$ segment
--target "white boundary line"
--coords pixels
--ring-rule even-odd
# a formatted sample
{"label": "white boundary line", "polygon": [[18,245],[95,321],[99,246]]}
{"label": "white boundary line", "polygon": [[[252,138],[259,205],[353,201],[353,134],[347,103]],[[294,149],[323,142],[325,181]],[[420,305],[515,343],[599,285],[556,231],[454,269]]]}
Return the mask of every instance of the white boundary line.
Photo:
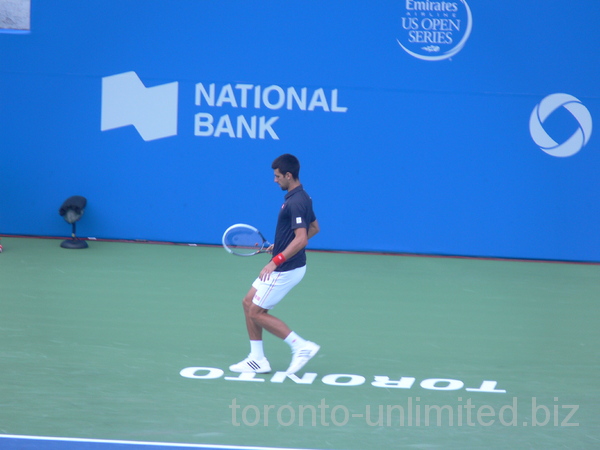
{"label": "white boundary line", "polygon": [[90,439],[78,438],[56,437],[17,435],[12,435],[0,434],[0,440],[4,438],[11,439],[36,440],[43,440],[47,441],[92,443],[107,444],[143,445],[148,446],[164,446],[184,448],[214,449],[229,450],[315,450],[313,449],[301,449],[293,448],[271,447],[242,446],[232,445],[219,445],[197,444],[172,443],[166,442],[153,442],[137,441],[115,440]]}

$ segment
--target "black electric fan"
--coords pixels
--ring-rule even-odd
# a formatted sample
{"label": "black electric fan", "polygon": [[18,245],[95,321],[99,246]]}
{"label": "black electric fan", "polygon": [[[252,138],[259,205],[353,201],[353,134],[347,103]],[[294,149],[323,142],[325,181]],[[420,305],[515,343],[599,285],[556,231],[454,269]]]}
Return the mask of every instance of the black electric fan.
{"label": "black electric fan", "polygon": [[86,198],[81,196],[71,196],[63,203],[59,210],[59,214],[63,217],[66,222],[72,224],[72,237],[62,242],[60,247],[70,249],[81,249],[88,247],[87,241],[76,238],[76,222],[80,220],[84,212],[87,202]]}

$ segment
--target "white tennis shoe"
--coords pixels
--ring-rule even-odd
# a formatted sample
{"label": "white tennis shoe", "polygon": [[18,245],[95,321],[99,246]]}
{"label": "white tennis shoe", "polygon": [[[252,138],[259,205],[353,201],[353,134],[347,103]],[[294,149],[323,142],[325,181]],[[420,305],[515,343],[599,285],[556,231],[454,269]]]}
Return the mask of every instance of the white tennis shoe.
{"label": "white tennis shoe", "polygon": [[269,363],[266,358],[258,359],[252,359],[248,357],[240,362],[229,367],[230,371],[238,373],[267,373],[271,372],[271,368]]}
{"label": "white tennis shoe", "polygon": [[290,365],[286,372],[288,374],[294,374],[302,368],[312,358],[316,355],[320,348],[320,346],[311,341],[307,341],[304,345],[297,350],[293,352],[292,360]]}

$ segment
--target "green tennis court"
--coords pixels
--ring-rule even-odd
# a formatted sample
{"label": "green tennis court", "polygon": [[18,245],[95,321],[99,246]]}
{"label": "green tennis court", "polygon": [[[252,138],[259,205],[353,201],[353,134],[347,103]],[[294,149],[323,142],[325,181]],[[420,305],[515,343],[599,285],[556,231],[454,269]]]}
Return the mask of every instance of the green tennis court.
{"label": "green tennis court", "polygon": [[227,254],[222,248],[92,241],[86,250],[62,250],[59,240],[3,237],[4,252],[0,256],[0,434],[155,442],[321,449],[462,448],[597,448],[600,444],[599,334],[600,265],[317,252],[310,252],[306,279],[273,311],[302,336],[321,344],[321,351],[294,380],[282,374],[290,360],[289,347],[272,336],[265,336],[265,348],[274,372],[250,377],[228,372],[229,365],[245,357],[249,349],[240,300],[268,258],[264,254],[244,259]]}

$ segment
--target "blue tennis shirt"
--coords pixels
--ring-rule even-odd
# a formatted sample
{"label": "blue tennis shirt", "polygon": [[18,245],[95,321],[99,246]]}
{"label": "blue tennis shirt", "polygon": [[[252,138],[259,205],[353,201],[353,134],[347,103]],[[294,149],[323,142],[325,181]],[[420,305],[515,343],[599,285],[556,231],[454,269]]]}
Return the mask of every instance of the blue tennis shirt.
{"label": "blue tennis shirt", "polygon": [[[278,218],[275,236],[273,255],[281,253],[291,242],[295,238],[294,230],[300,228],[304,228],[308,230],[310,223],[316,220],[312,204],[312,200],[301,185],[286,193],[284,203],[281,208]],[[306,265],[306,256],[304,248],[278,267],[276,271],[282,272],[292,270]]]}

